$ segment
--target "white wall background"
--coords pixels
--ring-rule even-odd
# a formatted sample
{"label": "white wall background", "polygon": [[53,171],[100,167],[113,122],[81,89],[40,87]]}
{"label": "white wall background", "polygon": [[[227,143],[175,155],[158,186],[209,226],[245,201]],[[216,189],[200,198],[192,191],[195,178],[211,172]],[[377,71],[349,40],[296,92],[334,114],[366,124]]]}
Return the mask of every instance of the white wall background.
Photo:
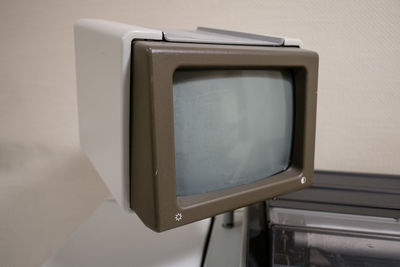
{"label": "white wall background", "polygon": [[306,48],[317,51],[320,56],[320,65],[316,151],[316,168],[331,170],[400,174],[400,1],[351,1],[347,0],[329,1],[316,0],[310,1],[289,0],[254,1],[210,0],[186,1],[124,0],[108,1],[102,0],[38,1],[2,0],[0,4],[0,234],[0,263],[12,266],[38,266],[65,238],[106,196],[107,192],[94,171],[79,151],[75,86],[72,24],[79,18],[86,17],[107,19],[150,27],[193,29],[198,25],[265,34],[302,38]]}

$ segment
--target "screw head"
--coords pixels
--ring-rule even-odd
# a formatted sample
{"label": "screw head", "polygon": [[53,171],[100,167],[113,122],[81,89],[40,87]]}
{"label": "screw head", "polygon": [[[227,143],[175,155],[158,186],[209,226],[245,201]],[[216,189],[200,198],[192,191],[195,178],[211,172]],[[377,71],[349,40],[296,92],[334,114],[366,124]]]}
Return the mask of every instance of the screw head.
{"label": "screw head", "polygon": [[305,184],[307,180],[305,176],[304,175],[301,179],[301,183],[304,184]]}

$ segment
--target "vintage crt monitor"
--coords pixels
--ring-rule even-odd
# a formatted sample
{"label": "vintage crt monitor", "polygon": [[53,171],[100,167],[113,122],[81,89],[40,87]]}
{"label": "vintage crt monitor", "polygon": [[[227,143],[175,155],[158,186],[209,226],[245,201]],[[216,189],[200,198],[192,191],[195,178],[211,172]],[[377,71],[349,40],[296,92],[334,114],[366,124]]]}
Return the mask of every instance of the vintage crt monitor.
{"label": "vintage crt monitor", "polygon": [[146,225],[156,231],[166,230],[306,187],[312,183],[313,173],[316,112],[318,56],[315,52],[304,50],[298,40],[203,28],[193,31],[157,30],[100,20],[82,19],[75,24],[75,44],[78,96],[78,108],[81,146],[119,204],[128,212],[135,212]]}

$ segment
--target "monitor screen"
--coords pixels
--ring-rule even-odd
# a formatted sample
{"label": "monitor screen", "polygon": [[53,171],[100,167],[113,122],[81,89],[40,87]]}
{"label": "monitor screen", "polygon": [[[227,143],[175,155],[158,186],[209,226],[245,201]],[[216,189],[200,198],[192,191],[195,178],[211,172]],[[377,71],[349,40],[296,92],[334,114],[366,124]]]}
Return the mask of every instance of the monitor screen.
{"label": "monitor screen", "polygon": [[132,59],[131,122],[130,148],[131,156],[129,187],[130,205],[146,225],[157,231],[162,231],[242,207],[310,186],[312,182],[314,167],[314,153],[318,67],[318,55],[314,52],[292,47],[272,47],[138,41],[132,44],[133,54]]}
{"label": "monitor screen", "polygon": [[173,104],[176,186],[177,196],[186,196],[216,191],[250,183],[266,178],[285,170],[289,168],[292,144],[294,101],[292,73],[288,70],[176,70],[173,77]]}

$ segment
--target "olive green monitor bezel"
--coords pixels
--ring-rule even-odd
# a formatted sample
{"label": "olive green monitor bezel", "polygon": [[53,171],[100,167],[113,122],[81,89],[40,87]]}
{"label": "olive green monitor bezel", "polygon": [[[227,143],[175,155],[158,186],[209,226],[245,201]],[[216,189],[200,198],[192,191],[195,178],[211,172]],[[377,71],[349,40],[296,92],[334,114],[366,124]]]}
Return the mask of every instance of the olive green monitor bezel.
{"label": "olive green monitor bezel", "polygon": [[[130,197],[131,207],[148,227],[159,232],[245,206],[310,186],[312,182],[314,167],[314,153],[316,114],[318,66],[318,56],[315,52],[293,47],[272,47],[179,43],[156,41],[134,41],[132,45],[131,80],[131,139]],[[202,70],[207,69],[288,69],[292,72],[294,85],[294,119],[291,161],[288,169],[275,175],[248,184],[207,193],[189,196],[177,196],[176,191],[173,100],[173,74],[178,69]]]}

